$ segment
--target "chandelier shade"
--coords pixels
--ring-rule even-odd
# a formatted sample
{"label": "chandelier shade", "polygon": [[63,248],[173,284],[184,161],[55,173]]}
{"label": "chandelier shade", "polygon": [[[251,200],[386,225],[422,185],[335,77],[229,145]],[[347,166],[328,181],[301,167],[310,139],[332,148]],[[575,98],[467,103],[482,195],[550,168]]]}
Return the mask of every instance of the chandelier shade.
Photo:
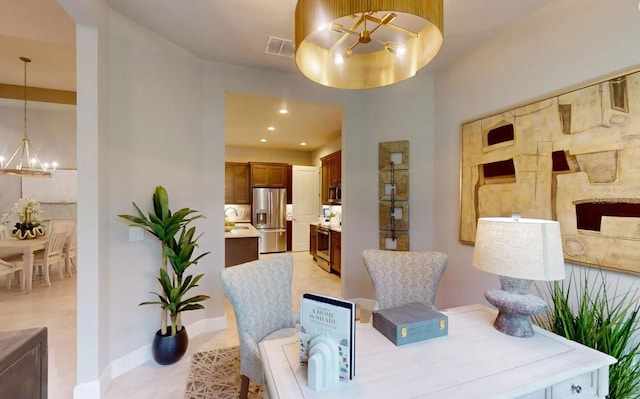
{"label": "chandelier shade", "polygon": [[295,58],[298,69],[309,79],[325,86],[347,89],[362,89],[386,86],[412,77],[437,55],[443,40],[443,0],[357,0],[353,1],[335,0],[299,0],[296,7],[295,20]]}
{"label": "chandelier shade", "polygon": [[8,175],[24,177],[52,177],[56,170],[57,162],[50,164],[41,162],[37,154],[31,145],[30,140],[27,134],[27,65],[32,60],[24,56],[19,58],[24,64],[24,136],[21,143],[9,159],[5,162],[4,157],[0,156],[0,175]]}

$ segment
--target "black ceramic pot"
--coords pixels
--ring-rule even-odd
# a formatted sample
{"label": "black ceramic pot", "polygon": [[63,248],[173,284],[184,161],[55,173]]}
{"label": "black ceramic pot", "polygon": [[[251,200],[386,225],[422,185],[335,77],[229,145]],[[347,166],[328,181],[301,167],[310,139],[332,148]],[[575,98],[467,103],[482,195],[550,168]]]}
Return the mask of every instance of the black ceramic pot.
{"label": "black ceramic pot", "polygon": [[162,335],[160,330],[157,331],[154,337],[152,348],[152,354],[155,361],[162,365],[167,365],[175,363],[181,359],[186,352],[188,345],[188,337],[185,326],[183,326],[182,330],[178,331],[175,336],[167,335]]}

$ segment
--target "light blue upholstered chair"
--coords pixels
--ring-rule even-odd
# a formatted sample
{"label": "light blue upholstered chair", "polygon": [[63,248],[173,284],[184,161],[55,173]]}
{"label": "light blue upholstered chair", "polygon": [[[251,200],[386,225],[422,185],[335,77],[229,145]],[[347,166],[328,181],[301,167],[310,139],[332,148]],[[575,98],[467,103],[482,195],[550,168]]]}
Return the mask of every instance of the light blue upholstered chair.
{"label": "light blue upholstered chair", "polygon": [[391,251],[368,249],[363,252],[363,260],[373,283],[375,304],[373,310],[392,308],[414,302],[422,302],[433,309],[438,285],[447,266],[448,258],[445,253],[434,251],[421,252],[415,251]]}
{"label": "light blue upholstered chair", "polygon": [[240,398],[247,398],[249,379],[260,385],[264,384],[264,375],[258,345],[260,341],[295,335],[298,316],[292,312],[291,286],[293,273],[293,259],[291,255],[285,254],[254,261],[226,268],[221,272],[221,282],[226,295],[232,304],[236,316],[240,345],[240,364],[242,379],[240,394]]}

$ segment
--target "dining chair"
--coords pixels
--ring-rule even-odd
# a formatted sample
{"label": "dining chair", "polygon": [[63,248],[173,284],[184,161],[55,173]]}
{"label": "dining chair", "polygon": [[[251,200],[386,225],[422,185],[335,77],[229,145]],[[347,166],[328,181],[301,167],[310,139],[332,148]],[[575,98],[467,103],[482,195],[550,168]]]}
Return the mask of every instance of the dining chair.
{"label": "dining chair", "polygon": [[417,251],[393,251],[369,249],[363,252],[363,259],[373,284],[375,304],[373,310],[392,308],[414,302],[421,302],[433,309],[435,305],[435,298],[438,285],[447,266],[448,258],[445,253],[436,251],[421,252]]}
{"label": "dining chair", "polygon": [[0,223],[0,239],[8,239],[9,237],[9,235],[7,229],[5,225]]}
{"label": "dining chair", "polygon": [[240,399],[247,399],[249,380],[259,385],[264,384],[264,376],[258,344],[265,340],[280,338],[294,335],[296,331],[295,326],[299,319],[292,311],[291,290],[293,271],[293,259],[291,255],[285,254],[266,258],[226,268],[220,273],[222,286],[226,295],[233,307],[236,318],[240,344],[240,358],[241,380]]}
{"label": "dining chair", "polygon": [[63,249],[63,253],[65,265],[65,271],[70,278],[72,275],[72,266],[77,269],[77,226],[75,222],[74,223],[70,234],[66,234],[65,243]]}
{"label": "dining chair", "polygon": [[24,272],[21,259],[16,259],[12,262],[5,261],[4,259],[0,259],[0,275],[4,275],[6,280],[6,287],[9,291],[11,289],[13,278],[16,274],[18,274],[21,287],[23,286],[24,282]]}
{"label": "dining chair", "polygon": [[62,269],[64,260],[63,255],[63,249],[67,231],[63,229],[61,230],[55,230],[49,235],[49,239],[45,247],[44,251],[39,251],[34,254],[33,269],[39,268],[44,276],[46,285],[51,286],[49,273],[49,269],[54,266],[57,267],[59,278],[64,280],[63,269]]}

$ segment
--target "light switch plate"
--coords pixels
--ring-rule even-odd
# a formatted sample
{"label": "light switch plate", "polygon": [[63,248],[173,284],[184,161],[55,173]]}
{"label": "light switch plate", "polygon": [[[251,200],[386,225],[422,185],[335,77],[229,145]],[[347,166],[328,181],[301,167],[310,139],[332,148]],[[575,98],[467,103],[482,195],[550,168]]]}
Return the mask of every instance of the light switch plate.
{"label": "light switch plate", "polygon": [[136,226],[130,226],[129,229],[129,241],[142,241],[144,238],[144,232],[143,228]]}

